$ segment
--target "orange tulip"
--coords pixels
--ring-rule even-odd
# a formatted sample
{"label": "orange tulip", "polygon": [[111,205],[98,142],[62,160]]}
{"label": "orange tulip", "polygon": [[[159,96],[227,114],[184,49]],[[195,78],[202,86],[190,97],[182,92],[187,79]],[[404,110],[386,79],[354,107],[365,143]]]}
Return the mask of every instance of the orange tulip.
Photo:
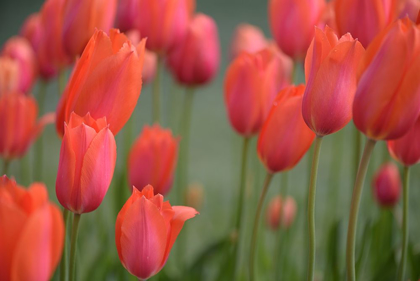
{"label": "orange tulip", "polygon": [[172,247],[186,220],[194,217],[198,212],[194,209],[190,207],[178,206],[171,206],[160,194],[154,195],[153,186],[147,185],[141,192],[134,188],[131,196],[127,201],[119,213],[116,221],[115,240],[120,260],[124,267],[133,275],[140,279],[147,279],[158,273],[162,269],[166,262]]}
{"label": "orange tulip", "polygon": [[307,125],[319,136],[327,135],[335,132],[343,128],[352,118],[352,103],[357,86],[357,68],[360,60],[364,53],[364,49],[360,43],[348,34],[338,39],[334,31],[327,26],[324,31],[316,28],[314,40],[308,50],[305,62],[305,73],[307,84],[303,100],[302,111],[303,117]]}
{"label": "orange tulip", "polygon": [[402,137],[414,124],[420,112],[420,82],[419,78],[420,68],[420,29],[407,19],[397,21],[379,35],[369,46],[361,62],[360,71],[361,75],[353,104],[353,117],[356,127],[368,137],[375,140],[388,140]]}
{"label": "orange tulip", "polygon": [[105,117],[96,120],[91,117],[89,113],[85,116],[81,117],[72,112],[69,123],[65,127],[65,132],[61,147],[59,164],[56,182],[56,192],[58,200],[62,206],[71,211],[78,214],[87,213],[93,211],[99,207],[108,189],[112,179],[116,161],[116,145],[115,140]]}
{"label": "orange tulip", "polygon": [[398,169],[396,165],[392,163],[387,163],[382,165],[375,175],[372,184],[374,196],[376,200],[381,206],[386,207],[391,207],[395,206],[398,202],[401,190],[401,182],[399,173]]}
{"label": "orange tulip", "polygon": [[142,82],[141,77],[145,45],[145,40],[144,38],[136,48],[133,46],[126,36],[113,28],[110,32],[110,38],[103,31],[96,31],[90,40],[81,57],[76,64],[65,91],[58,105],[56,127],[59,134],[63,136],[64,126],[64,122],[68,122],[72,111],[81,116],[83,116],[88,113],[95,119],[101,118],[105,116],[111,130],[115,136],[129,119],[135,107],[141,91]]}
{"label": "orange tulip", "polygon": [[142,132],[135,142],[130,152],[128,162],[128,173],[130,186],[144,187],[148,184],[152,184],[155,188],[155,192],[163,195],[167,194],[172,186],[174,173],[176,166],[178,151],[178,140],[174,138],[170,130],[163,129],[158,124],[151,127],[145,126]]}
{"label": "orange tulip", "polygon": [[64,225],[62,215],[58,208],[53,204],[49,202],[46,187],[40,183],[34,183],[27,189],[18,186],[14,180],[10,180],[5,176],[0,177],[0,280],[9,280],[13,281],[22,280],[36,280],[43,281],[50,280],[60,259],[63,247],[64,235]]}
{"label": "orange tulip", "polygon": [[236,27],[231,43],[230,48],[230,55],[232,59],[236,58],[241,52],[245,51],[249,53],[255,53],[263,49],[267,46],[267,41],[262,30],[257,27],[250,24],[241,24]]}
{"label": "orange tulip", "polygon": [[9,92],[18,91],[19,87],[19,65],[17,61],[11,58],[3,56],[0,56],[0,97],[4,95]]}
{"label": "orange tulip", "polygon": [[298,86],[290,86],[284,89],[277,95],[269,114],[265,121],[258,138],[257,150],[260,159],[270,173],[275,173],[292,169],[301,159],[310,147],[314,139],[315,135],[306,125],[303,119],[301,110],[303,94],[305,90],[304,85]]}
{"label": "orange tulip", "polygon": [[314,26],[318,25],[323,17],[325,6],[326,5],[324,0],[269,0],[269,22],[272,33],[278,45],[283,52],[294,59],[303,60],[306,52],[310,44],[314,34]]}
{"label": "orange tulip", "polygon": [[63,15],[63,29],[62,33],[64,46],[68,56],[73,57],[80,55],[96,29],[102,30],[107,32],[112,28],[114,21],[116,12],[117,0],[65,0]]}

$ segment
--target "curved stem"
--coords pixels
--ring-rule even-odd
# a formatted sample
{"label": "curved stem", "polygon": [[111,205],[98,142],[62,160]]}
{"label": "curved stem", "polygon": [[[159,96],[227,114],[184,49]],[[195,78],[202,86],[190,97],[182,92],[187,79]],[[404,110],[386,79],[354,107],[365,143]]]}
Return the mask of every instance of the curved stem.
{"label": "curved stem", "polygon": [[64,208],[63,214],[64,222],[64,230],[65,230],[63,251],[61,260],[60,265],[60,281],[64,281],[66,280],[67,270],[67,232],[69,212],[68,210]]}
{"label": "curved stem", "polygon": [[317,136],[315,140],[314,155],[313,153],[311,172],[308,196],[308,220],[309,242],[309,246],[308,269],[308,273],[307,280],[313,280],[314,276],[315,260],[315,247],[316,243],[315,232],[315,209],[316,189],[316,185],[318,169],[319,159],[322,141],[322,137]]}
{"label": "curved stem", "polygon": [[408,238],[409,234],[408,228],[409,224],[408,216],[409,198],[409,167],[405,165],[404,169],[403,182],[403,222],[402,227],[403,235],[402,250],[401,259],[398,271],[398,280],[400,281],[404,280],[404,275],[407,257]]}
{"label": "curved stem", "polygon": [[[43,177],[42,175],[43,169],[43,137],[42,133],[41,133],[36,142],[34,148],[34,171],[33,169],[34,174],[33,177],[35,181],[42,181]],[[47,90],[47,82],[43,80],[40,81],[38,100],[39,109],[39,113],[42,114],[44,113],[45,99],[46,94]]]}
{"label": "curved stem", "polygon": [[359,165],[352,197],[347,237],[346,261],[347,271],[347,281],[356,281],[355,262],[355,244],[357,221],[358,212],[360,203],[360,199],[369,163],[370,158],[375,145],[376,141],[369,139],[367,139],[361,161]]}
{"label": "curved stem", "polygon": [[251,281],[255,280],[254,264],[255,258],[255,254],[257,243],[258,230],[260,217],[265,198],[271,181],[273,177],[273,174],[269,173],[267,173],[264,183],[263,187],[257,207],[254,222],[252,236],[250,249],[249,266],[249,272],[250,276],[249,276]]}
{"label": "curved stem", "polygon": [[157,64],[156,75],[153,82],[153,88],[152,103],[153,101],[152,117],[153,123],[157,122],[158,124],[160,121],[160,80],[162,59],[159,55],[157,59]]}
{"label": "curved stem", "polygon": [[81,215],[79,214],[74,214],[72,229],[71,240],[70,254],[69,267],[69,281],[74,281],[75,279],[76,271],[75,273],[76,261],[76,252],[77,242],[78,228]]}

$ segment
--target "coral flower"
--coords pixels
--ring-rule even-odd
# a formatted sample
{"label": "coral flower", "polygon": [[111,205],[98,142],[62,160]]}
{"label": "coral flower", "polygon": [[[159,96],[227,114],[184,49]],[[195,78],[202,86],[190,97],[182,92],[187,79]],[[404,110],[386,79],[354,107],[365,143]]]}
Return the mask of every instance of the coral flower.
{"label": "coral flower", "polygon": [[285,229],[288,229],[292,224],[296,216],[297,208],[296,202],[293,198],[289,196],[283,199],[279,194],[271,199],[268,206],[266,212],[266,216],[267,224],[273,231],[277,230],[280,226]]}
{"label": "coral flower", "polygon": [[112,179],[116,161],[116,143],[105,117],[95,120],[88,114],[82,118],[73,112],[69,122],[65,127],[65,132],[61,147],[59,164],[56,183],[56,191],[57,197],[61,205],[74,213],[80,214],[93,211],[99,207],[108,189]]}
{"label": "coral flower", "polygon": [[11,58],[3,56],[0,56],[0,97],[9,92],[14,92],[18,91],[19,85],[19,63]]}
{"label": "coral flower", "polygon": [[230,55],[232,59],[236,58],[241,52],[245,51],[249,53],[254,53],[259,51],[265,48],[267,44],[267,41],[262,30],[257,27],[250,24],[241,24],[236,27],[235,32],[232,39],[230,47]]}
{"label": "coral flower", "polygon": [[297,210],[297,205],[295,200],[293,197],[287,196],[283,203],[282,222],[282,226],[286,229],[288,229],[293,223],[296,216]]}
{"label": "coral flower", "polygon": [[381,206],[386,207],[392,207],[398,203],[399,198],[401,190],[401,182],[399,173],[398,169],[396,165],[392,163],[387,163],[382,165],[375,175],[372,184],[374,196],[377,201]]}
{"label": "coral flower", "polygon": [[62,215],[58,208],[53,204],[49,202],[46,187],[40,183],[34,183],[27,189],[17,185],[15,181],[3,176],[0,179],[0,280],[34,280],[45,281],[50,280],[60,259],[63,247],[64,235],[64,225]]}
{"label": "coral flower", "polygon": [[167,260],[172,247],[186,220],[194,217],[198,212],[194,209],[190,207],[178,206],[171,206],[169,202],[164,200],[163,196],[159,194],[154,196],[153,187],[149,185],[139,192],[135,187],[131,196],[127,201],[119,213],[116,221],[115,240],[120,260],[124,267],[133,275],[142,280],[148,279],[159,272],[163,267]]}
{"label": "coral flower", "polygon": [[143,187],[149,184],[153,185],[156,193],[159,193],[165,196],[169,191],[173,182],[174,173],[176,166],[178,151],[178,139],[174,138],[170,130],[163,129],[158,124],[151,127],[145,126],[142,132],[135,142],[130,152],[128,162],[128,173],[130,186]]}
{"label": "coral flower", "polygon": [[353,117],[356,127],[368,137],[375,140],[388,140],[402,137],[414,124],[420,112],[420,82],[419,78],[420,68],[420,29],[407,19],[397,21],[375,38],[367,49],[360,66],[360,77],[353,104]]}
{"label": "coral flower", "polygon": [[319,136],[327,135],[335,132],[343,128],[352,118],[352,103],[357,86],[357,70],[359,62],[364,53],[364,49],[360,43],[352,38],[349,33],[338,39],[334,31],[327,26],[324,32],[316,27],[314,40],[308,50],[305,62],[305,73],[307,85],[303,99],[302,114],[307,125]]}
{"label": "coral flower", "polygon": [[109,38],[103,31],[96,31],[90,40],[81,57],[76,64],[65,91],[58,105],[56,127],[59,135],[63,135],[64,130],[63,126],[64,122],[69,122],[70,115],[73,111],[78,115],[83,116],[89,112],[91,116],[95,119],[101,118],[105,116],[111,130],[115,136],[129,119],[135,107],[141,91],[142,82],[141,77],[145,45],[145,39],[140,42],[136,49],[123,33],[119,33],[119,30],[111,29]]}

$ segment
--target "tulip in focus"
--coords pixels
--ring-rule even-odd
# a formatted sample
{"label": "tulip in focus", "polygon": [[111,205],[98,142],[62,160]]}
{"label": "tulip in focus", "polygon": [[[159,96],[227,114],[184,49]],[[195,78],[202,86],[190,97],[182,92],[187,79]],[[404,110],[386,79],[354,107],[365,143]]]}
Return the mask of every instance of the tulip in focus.
{"label": "tulip in focus", "polygon": [[236,27],[235,32],[232,39],[230,47],[230,55],[231,59],[236,58],[241,52],[245,51],[249,53],[255,53],[265,48],[267,44],[267,41],[262,30],[257,27],[250,24],[241,24]]}
{"label": "tulip in focus", "polygon": [[374,196],[378,203],[383,207],[392,207],[396,205],[399,199],[400,194],[401,190],[401,182],[399,173],[398,168],[395,164],[391,163],[387,163],[382,165],[375,175],[372,183],[373,187]]}
{"label": "tulip in focus", "polygon": [[50,280],[60,259],[63,248],[64,234],[64,226],[62,214],[56,206],[48,201],[48,196],[46,187],[40,183],[34,183],[27,189],[17,185],[15,181],[8,179],[5,175],[0,178],[0,280],[34,280],[45,281]]}
{"label": "tulip in focus", "polygon": [[183,226],[185,221],[194,217],[198,212],[194,209],[190,207],[178,206],[171,206],[169,202],[164,200],[161,194],[154,194],[153,187],[148,185],[139,192],[137,188],[133,188],[133,192],[119,213],[116,222],[115,238],[118,254],[121,262],[126,269],[133,275],[142,280],[145,280],[157,274],[164,266],[174,243]]}
{"label": "tulip in focus", "polygon": [[352,103],[357,86],[357,70],[358,64],[364,53],[364,49],[360,43],[352,38],[349,33],[338,39],[334,31],[327,26],[324,31],[315,27],[315,37],[308,50],[305,62],[305,74],[307,83],[305,93],[303,99],[302,111],[303,117],[307,125],[319,136],[331,134],[343,128],[352,118]]}
{"label": "tulip in focus", "polygon": [[145,126],[142,132],[135,142],[129,154],[128,165],[128,173],[130,186],[143,187],[149,184],[153,185],[156,193],[166,195],[172,186],[174,174],[176,166],[178,153],[178,139],[173,136],[170,130],[161,128],[158,124],[151,127]]}
{"label": "tulip in focus", "polygon": [[108,189],[112,179],[116,161],[116,145],[115,140],[105,117],[96,120],[88,114],[82,117],[72,113],[68,124],[65,125],[65,131],[61,147],[59,163],[56,184],[56,193],[58,200],[63,207],[77,214],[87,213],[93,211],[99,207]]}

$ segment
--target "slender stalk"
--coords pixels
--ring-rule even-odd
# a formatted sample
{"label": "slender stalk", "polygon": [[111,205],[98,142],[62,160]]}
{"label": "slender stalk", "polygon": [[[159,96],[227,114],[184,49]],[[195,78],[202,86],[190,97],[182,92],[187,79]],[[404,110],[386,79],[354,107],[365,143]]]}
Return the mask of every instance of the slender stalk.
{"label": "slender stalk", "polygon": [[288,194],[288,182],[289,172],[285,171],[286,172],[282,172],[281,189],[283,189],[282,194],[284,199],[285,198],[286,198]]}
{"label": "slender stalk", "polygon": [[309,243],[308,271],[307,280],[313,280],[314,276],[315,260],[315,247],[316,243],[315,232],[315,209],[316,189],[316,185],[318,169],[319,159],[322,141],[322,137],[317,136],[315,140],[314,154],[313,155],[312,163],[310,180],[308,196],[308,221]]}
{"label": "slender stalk", "polygon": [[67,231],[69,214],[70,212],[66,209],[64,208],[63,214],[64,222],[64,228],[65,232],[64,239],[64,244],[62,256],[60,264],[60,281],[64,281],[66,280],[67,270],[67,241],[68,243],[67,236]]}
{"label": "slender stalk", "polygon": [[61,69],[58,76],[58,92],[60,98],[65,89],[66,85],[66,78],[65,69]]}
{"label": "slender stalk", "polygon": [[[34,171],[33,169],[34,174],[33,176],[35,181],[42,181],[43,177],[42,175],[43,171],[43,138],[44,140],[42,133],[41,133],[36,142],[34,146]],[[42,114],[44,113],[45,102],[45,98],[47,90],[47,82],[44,80],[40,80],[38,99],[39,113]]]}
{"label": "slender stalk", "polygon": [[403,184],[403,220],[402,229],[403,233],[402,250],[401,259],[398,271],[398,280],[400,281],[404,280],[404,276],[406,264],[407,256],[408,239],[409,233],[408,227],[409,227],[408,209],[409,205],[409,167],[405,165],[404,169]]}
{"label": "slender stalk", "polygon": [[8,173],[10,162],[10,160],[6,159],[4,159],[3,162],[3,175],[7,175]]}
{"label": "slender stalk", "polygon": [[347,281],[356,281],[355,262],[355,241],[356,235],[357,219],[360,202],[360,200],[364,182],[366,175],[371,155],[375,145],[376,141],[369,139],[367,139],[361,161],[359,165],[352,197],[347,237],[346,261],[347,269]]}
{"label": "slender stalk", "polygon": [[265,198],[270,184],[273,177],[273,174],[272,174],[268,172],[266,176],[261,194],[258,203],[254,221],[252,236],[250,249],[249,266],[249,272],[250,276],[249,276],[251,281],[255,280],[255,273],[254,269],[255,259],[255,254],[257,243],[258,230],[261,213]]}
{"label": "slender stalk", "polygon": [[354,178],[356,178],[359,165],[361,152],[362,142],[362,135],[360,131],[355,127],[353,128],[354,136],[354,153],[353,164],[354,164],[353,168],[353,172]]}
{"label": "slender stalk", "polygon": [[76,254],[77,242],[78,228],[81,215],[79,214],[74,214],[72,229],[71,238],[70,254],[69,267],[69,281],[74,281],[76,273],[75,269],[76,265]]}
{"label": "slender stalk", "polygon": [[162,60],[161,56],[158,56],[157,63],[156,75],[153,81],[153,88],[152,103],[153,101],[152,117],[153,123],[157,122],[158,124],[160,121],[160,81]]}

